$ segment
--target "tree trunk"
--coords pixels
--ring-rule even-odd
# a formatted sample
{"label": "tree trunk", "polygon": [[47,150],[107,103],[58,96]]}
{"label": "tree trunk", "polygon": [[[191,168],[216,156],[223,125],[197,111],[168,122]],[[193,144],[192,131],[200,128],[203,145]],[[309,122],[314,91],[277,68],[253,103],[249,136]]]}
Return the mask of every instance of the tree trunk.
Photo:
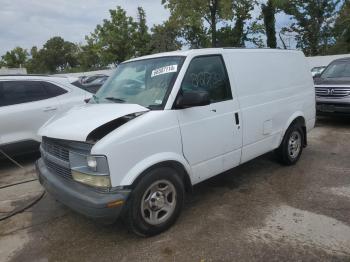
{"label": "tree trunk", "polygon": [[267,46],[271,48],[276,48],[277,46],[276,34],[275,25],[275,17],[276,9],[272,1],[273,0],[269,0],[266,5],[264,3],[262,6],[262,11],[267,40]]}
{"label": "tree trunk", "polygon": [[218,1],[220,0],[210,0],[209,9],[210,9],[211,29],[212,43],[212,47],[217,47],[217,34],[216,23],[217,25],[216,17],[218,6]]}

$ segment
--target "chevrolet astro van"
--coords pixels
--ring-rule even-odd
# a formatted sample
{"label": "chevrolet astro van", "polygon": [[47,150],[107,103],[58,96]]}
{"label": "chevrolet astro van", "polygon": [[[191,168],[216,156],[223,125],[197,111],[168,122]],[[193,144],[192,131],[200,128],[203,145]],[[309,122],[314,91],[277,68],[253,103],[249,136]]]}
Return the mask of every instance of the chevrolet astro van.
{"label": "chevrolet astro van", "polygon": [[41,157],[36,164],[40,182],[53,197],[74,210],[92,218],[114,222],[119,215],[125,220],[131,230],[142,236],[155,235],[169,228],[177,219],[183,207],[185,193],[191,190],[193,185],[275,149],[282,164],[291,165],[298,161],[307,142],[307,134],[315,125],[315,92],[311,75],[303,53],[299,51],[219,48],[169,52],[137,58],[121,63],[111,77],[88,103],[74,108],[50,120],[38,131],[42,138]]}

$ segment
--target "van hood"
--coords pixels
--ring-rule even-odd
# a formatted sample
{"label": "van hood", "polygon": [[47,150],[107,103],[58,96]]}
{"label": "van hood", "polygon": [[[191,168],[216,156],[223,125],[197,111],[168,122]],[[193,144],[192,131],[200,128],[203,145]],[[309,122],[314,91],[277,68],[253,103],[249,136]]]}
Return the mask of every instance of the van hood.
{"label": "van hood", "polygon": [[112,103],[110,104],[85,104],[81,106],[74,107],[66,112],[58,115],[53,118],[42,127],[39,131],[39,135],[59,139],[77,141],[86,141],[89,134],[101,126],[119,118],[130,114],[149,111],[149,109],[136,104],[120,104]]}

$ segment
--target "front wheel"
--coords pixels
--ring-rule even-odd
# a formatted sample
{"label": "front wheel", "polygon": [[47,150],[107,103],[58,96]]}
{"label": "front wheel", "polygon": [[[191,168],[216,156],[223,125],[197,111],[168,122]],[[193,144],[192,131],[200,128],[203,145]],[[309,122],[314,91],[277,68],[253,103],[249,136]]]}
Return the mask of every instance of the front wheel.
{"label": "front wheel", "polygon": [[299,159],[302,153],[303,148],[304,134],[303,130],[302,129],[299,125],[295,124],[295,125],[290,126],[286,132],[282,142],[280,146],[276,151],[276,153],[281,163],[287,165],[292,165],[296,163]]}
{"label": "front wheel", "polygon": [[133,191],[130,199],[128,199],[126,220],[131,230],[135,233],[142,236],[150,236],[158,234],[164,231],[174,224],[180,214],[183,207],[185,190],[183,183],[178,173],[174,169],[167,167],[159,167],[146,173],[138,183]]}

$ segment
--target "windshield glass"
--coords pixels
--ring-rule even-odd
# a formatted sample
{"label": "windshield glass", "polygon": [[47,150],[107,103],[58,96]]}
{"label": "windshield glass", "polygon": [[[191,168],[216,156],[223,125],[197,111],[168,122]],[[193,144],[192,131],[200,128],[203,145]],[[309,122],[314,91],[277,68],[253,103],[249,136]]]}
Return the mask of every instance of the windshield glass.
{"label": "windshield glass", "polygon": [[134,61],[120,64],[117,68],[115,73],[107,81],[103,86],[96,94],[92,102],[99,103],[127,103],[138,104],[151,109],[160,109],[165,105],[167,97],[176,79],[176,77],[181,68],[184,57],[180,57],[164,57]]}
{"label": "windshield glass", "polygon": [[322,74],[321,77],[324,78],[335,78],[350,77],[350,62],[342,61],[340,62],[336,62],[329,65]]}

